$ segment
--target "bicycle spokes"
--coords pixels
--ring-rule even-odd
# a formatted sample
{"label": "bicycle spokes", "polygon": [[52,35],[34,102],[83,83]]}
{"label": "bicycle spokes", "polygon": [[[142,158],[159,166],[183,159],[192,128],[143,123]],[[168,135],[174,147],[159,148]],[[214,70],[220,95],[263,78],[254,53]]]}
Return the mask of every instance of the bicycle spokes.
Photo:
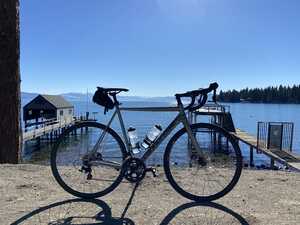
{"label": "bicycle spokes", "polygon": [[[205,125],[197,124],[193,126],[198,128],[193,128],[193,135],[197,141],[200,148],[203,153],[200,156],[190,144],[189,137],[186,133],[178,134],[175,140],[171,140],[172,145],[168,146],[165,159],[165,162],[167,166],[166,171],[168,178],[175,189],[184,196],[194,200],[212,200],[218,198],[226,193],[233,188],[239,177],[242,164],[241,163],[241,157],[239,149],[232,137],[223,131],[223,130],[211,125]],[[199,129],[202,125],[204,127]]]}
{"label": "bicycle spokes", "polygon": [[[89,193],[91,194],[100,192],[112,186],[116,180],[120,175],[120,170],[123,159],[123,153],[117,140],[109,133],[100,128],[91,126],[91,127],[78,128],[72,133],[74,134],[65,135],[57,145],[56,150],[55,165],[60,179],[70,188],[80,193]],[[98,147],[94,152],[96,144],[102,148],[100,152]],[[99,137],[102,137],[101,142],[99,142]]]}

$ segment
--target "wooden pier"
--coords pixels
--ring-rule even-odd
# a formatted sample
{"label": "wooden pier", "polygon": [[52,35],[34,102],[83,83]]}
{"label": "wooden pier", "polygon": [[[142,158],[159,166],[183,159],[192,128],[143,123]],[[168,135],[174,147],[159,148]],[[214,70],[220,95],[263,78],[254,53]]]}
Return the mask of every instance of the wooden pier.
{"label": "wooden pier", "polygon": [[24,142],[35,139],[48,134],[52,135],[54,133],[58,134],[60,130],[72,125],[75,123],[75,120],[71,120],[73,121],[65,122],[58,122],[48,125],[47,125],[24,132],[23,131],[22,137],[22,141]]}
{"label": "wooden pier", "polygon": [[[252,135],[235,127],[230,111],[230,107],[228,106],[217,104],[207,104],[200,109],[189,114],[189,121],[196,124],[198,116],[207,116],[211,118],[211,123],[219,126],[223,128],[229,132],[241,142],[249,146],[250,154],[250,166],[254,168],[254,149],[259,153],[261,153],[270,158],[270,162],[271,168],[275,169],[275,161],[290,168],[300,171],[300,155],[294,154],[292,150],[293,128],[293,123],[290,131],[286,136],[290,140],[288,148],[283,148],[281,143],[281,146],[276,148],[272,148],[270,144],[265,141],[268,141],[267,136],[263,137],[257,136]],[[270,126],[270,123],[264,123],[265,127]],[[263,135],[267,134],[268,130],[264,130]],[[258,122],[258,133],[260,132]],[[286,123],[276,123],[281,125]],[[284,128],[281,132],[286,131]],[[283,137],[282,133],[281,134],[281,140]]]}
{"label": "wooden pier", "polygon": [[62,133],[63,130],[74,124],[86,121],[96,121],[96,119],[90,119],[86,117],[80,116],[82,117],[75,118],[72,120],[67,122],[63,121],[55,121],[50,124],[46,124],[40,127],[32,129],[33,130],[23,131],[22,136],[22,141],[24,142],[36,139],[49,134],[52,140],[52,136],[54,137],[58,137],[60,133]]}
{"label": "wooden pier", "polygon": [[279,163],[300,171],[300,156],[293,153],[289,151],[274,149],[269,149],[264,147],[258,146],[257,138],[250,134],[240,129],[236,129],[236,132],[231,132],[231,134],[237,138],[240,141],[250,146],[250,165],[253,166],[254,164],[254,160],[253,156],[254,152],[254,149],[261,152],[265,155],[269,157],[271,161],[271,167],[275,167],[274,166],[275,161],[279,162]]}

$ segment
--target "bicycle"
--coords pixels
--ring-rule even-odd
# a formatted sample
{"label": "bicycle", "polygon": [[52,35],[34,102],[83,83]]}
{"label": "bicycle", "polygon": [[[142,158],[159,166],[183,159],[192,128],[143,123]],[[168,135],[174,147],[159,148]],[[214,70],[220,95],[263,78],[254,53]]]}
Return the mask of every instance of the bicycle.
{"label": "bicycle", "polygon": [[[51,153],[51,167],[55,179],[64,190],[78,197],[87,198],[95,198],[103,196],[111,192],[119,185],[123,178],[133,183],[142,181],[147,171],[151,171],[155,177],[155,168],[146,166],[146,161],[157,148],[180,123],[184,126],[171,137],[164,152],[163,165],[166,176],[170,184],[178,193],[187,198],[196,201],[212,201],[222,197],[232,190],[239,180],[242,169],[242,155],[237,140],[229,133],[221,127],[208,123],[190,123],[186,114],[194,112],[204,106],[207,101],[209,93],[213,92],[212,100],[216,102],[216,95],[217,83],[212,83],[208,88],[195,90],[180,94],[176,94],[177,106],[171,107],[121,107],[121,103],[117,99],[117,94],[128,91],[128,89],[120,88],[98,88],[94,96],[99,95],[98,104],[103,105],[105,114],[109,109],[115,109],[107,125],[96,122],[82,122],[74,125],[62,132]],[[135,156],[124,123],[121,111],[152,112],[179,112],[175,118],[150,145],[140,158]],[[110,127],[115,117],[119,119],[123,139]],[[187,106],[183,104],[183,98],[189,98],[190,102]]]}

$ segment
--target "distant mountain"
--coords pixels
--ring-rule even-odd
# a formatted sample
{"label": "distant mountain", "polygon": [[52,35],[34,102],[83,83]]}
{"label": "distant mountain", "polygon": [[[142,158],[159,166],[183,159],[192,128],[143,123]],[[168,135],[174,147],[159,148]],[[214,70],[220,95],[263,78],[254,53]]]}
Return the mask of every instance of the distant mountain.
{"label": "distant mountain", "polygon": [[[143,102],[169,102],[167,103],[174,102],[175,100],[175,98],[170,96],[164,97],[153,97],[133,96],[118,96],[118,98],[120,101],[124,101]],[[70,92],[72,93],[65,93],[61,94],[66,100],[71,101],[80,101],[85,102],[87,99],[87,94],[79,93],[74,93]],[[22,101],[22,105],[26,104],[38,95],[38,93],[32,93],[22,92],[21,95]],[[93,94],[94,93],[88,93],[89,102],[90,101],[91,101]]]}
{"label": "distant mountain", "polygon": [[25,92],[21,92],[21,104],[24,105],[26,104],[38,95],[37,93],[31,93]]}
{"label": "distant mountain", "polygon": [[[66,100],[71,101],[86,101],[87,99],[87,94],[77,93],[62,93],[64,94],[59,94],[62,95]],[[89,100],[92,99],[92,94],[90,93],[88,93],[88,96]]]}
{"label": "distant mountain", "polygon": [[[174,97],[152,97],[134,96],[118,96],[118,99],[121,101],[132,101],[136,102],[140,101],[161,102],[170,102],[174,101]],[[73,101],[86,101],[87,99],[87,94],[79,93],[65,93],[61,94],[66,100]],[[90,101],[91,100],[93,95],[93,93],[88,93],[88,97]]]}

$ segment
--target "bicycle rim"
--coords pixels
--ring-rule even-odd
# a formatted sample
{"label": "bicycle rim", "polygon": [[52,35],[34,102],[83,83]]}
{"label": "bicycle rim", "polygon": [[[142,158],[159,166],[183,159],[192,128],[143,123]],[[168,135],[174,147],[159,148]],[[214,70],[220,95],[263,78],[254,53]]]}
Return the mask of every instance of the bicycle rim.
{"label": "bicycle rim", "polygon": [[125,157],[125,147],[121,139],[114,131],[109,128],[107,129],[103,124],[87,122],[73,126],[65,131],[58,140],[51,154],[51,166],[53,174],[57,181],[66,191],[76,196],[86,198],[93,198],[102,196],[112,191],[122,180],[121,169],[117,169],[111,166],[101,164],[95,165],[91,165],[84,160],[89,152],[90,153],[101,135],[105,134],[101,144],[93,156],[93,162],[100,162],[104,161],[118,163],[120,167]]}
{"label": "bicycle rim", "polygon": [[197,141],[203,154],[204,152],[205,163],[203,163],[203,156],[197,152],[191,143],[185,129],[180,130],[173,136],[168,144],[164,157],[164,165],[167,178],[176,191],[185,197],[197,201],[210,201],[215,200],[223,196],[233,189],[233,188],[238,181],[242,170],[242,156],[238,145],[235,139],[227,132],[221,128],[210,124],[195,124],[191,126],[192,128],[193,134]]}

